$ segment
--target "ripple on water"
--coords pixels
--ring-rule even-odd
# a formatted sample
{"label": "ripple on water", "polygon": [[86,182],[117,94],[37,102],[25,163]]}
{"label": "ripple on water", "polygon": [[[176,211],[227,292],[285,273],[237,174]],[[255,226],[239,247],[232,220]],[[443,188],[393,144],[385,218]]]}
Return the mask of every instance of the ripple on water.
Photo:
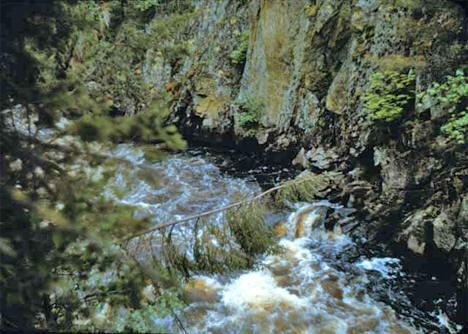
{"label": "ripple on water", "polygon": [[[182,314],[191,332],[212,333],[224,332],[235,333],[365,333],[417,333],[416,329],[398,319],[391,308],[374,300],[366,294],[365,285],[368,281],[364,270],[348,273],[333,268],[317,250],[323,247],[331,247],[343,249],[353,243],[345,236],[323,231],[309,222],[316,222],[320,206],[308,206],[300,208],[289,217],[287,224],[292,233],[288,232],[279,242],[282,249],[278,254],[266,256],[259,264],[259,269],[246,272],[233,279],[223,283],[211,277],[203,276],[198,277],[190,292],[199,298],[194,300]],[[366,269],[376,268],[382,270],[390,260],[379,261],[375,259],[366,264]],[[297,224],[303,224],[303,232],[300,237],[296,237]],[[197,292],[197,286],[204,287]],[[205,293],[208,300],[202,300]]]}
{"label": "ripple on water", "polygon": [[[186,287],[185,293],[191,303],[179,314],[189,333],[418,333],[416,329],[396,316],[390,307],[373,299],[367,292],[366,285],[375,281],[375,275],[386,281],[392,280],[400,269],[399,260],[391,258],[377,258],[363,259],[354,264],[348,263],[344,266],[336,260],[351,247],[356,247],[346,235],[323,230],[323,216],[327,210],[340,208],[325,201],[313,204],[299,204],[284,223],[278,225],[278,237],[282,252],[261,258],[254,269],[229,276],[197,276],[193,283]],[[202,157],[178,155],[157,163],[150,163],[145,160],[143,151],[129,145],[121,145],[109,154],[131,162],[120,166],[113,185],[108,187],[106,195],[122,203],[136,206],[139,215],[153,218],[156,223],[178,219],[227,205],[241,196],[245,198],[259,192],[260,188],[256,183],[223,175],[217,167]],[[185,229],[182,223],[176,229],[174,237],[180,245],[187,244]],[[167,328],[177,328],[173,318],[153,319]],[[125,190],[119,196],[115,190],[115,185]],[[221,214],[212,216],[216,223],[220,221]],[[441,325],[445,318],[439,316]]]}
{"label": "ripple on water", "polygon": [[[140,217],[150,217],[159,223],[182,218],[229,204],[240,197],[250,196],[260,191],[259,187],[256,183],[223,175],[215,165],[200,157],[193,157],[181,155],[177,155],[157,163],[150,163],[145,160],[143,151],[129,145],[119,145],[116,149],[110,152],[111,156],[124,159],[132,164],[120,164],[113,185],[108,187],[106,195],[121,203],[133,205],[138,208],[137,213]],[[115,187],[122,189],[123,193],[117,197]],[[219,218],[221,215],[215,215],[214,219]]]}

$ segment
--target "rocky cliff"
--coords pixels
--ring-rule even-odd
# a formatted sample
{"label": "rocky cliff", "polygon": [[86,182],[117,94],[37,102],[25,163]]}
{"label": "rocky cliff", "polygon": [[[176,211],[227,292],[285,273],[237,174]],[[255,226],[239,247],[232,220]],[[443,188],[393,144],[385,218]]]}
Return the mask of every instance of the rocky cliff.
{"label": "rocky cliff", "polygon": [[[467,159],[466,142],[453,146],[440,131],[443,110],[434,104],[422,103],[419,93],[468,63],[468,20],[466,3],[442,0],[295,0],[213,1],[200,1],[197,7],[197,14],[188,27],[192,51],[175,65],[155,57],[146,59],[146,79],[173,93],[174,117],[185,134],[193,139],[236,144],[241,149],[256,149],[266,151],[286,151],[294,154],[292,163],[316,171],[339,170],[344,176],[335,180],[341,192],[338,200],[359,209],[361,223],[352,233],[408,249],[417,255],[429,256],[453,273],[457,272],[458,285],[466,288],[468,231]],[[408,95],[397,118],[388,117],[381,122],[369,116],[369,95],[376,72],[404,79],[403,88]],[[393,85],[391,79],[383,85]]]}

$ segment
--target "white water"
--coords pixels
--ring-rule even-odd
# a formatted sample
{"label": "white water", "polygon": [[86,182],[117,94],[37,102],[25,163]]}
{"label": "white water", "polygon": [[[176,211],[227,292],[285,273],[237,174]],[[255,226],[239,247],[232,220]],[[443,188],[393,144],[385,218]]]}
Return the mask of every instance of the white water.
{"label": "white water", "polygon": [[[255,267],[249,271],[228,274],[224,276],[196,276],[194,282],[186,287],[186,294],[191,303],[178,314],[188,333],[420,333],[408,323],[398,318],[390,307],[375,300],[366,293],[366,286],[380,283],[375,278],[376,272],[380,279],[391,281],[396,280],[401,268],[398,259],[383,257],[362,258],[356,263],[348,263],[345,269],[339,267],[342,263],[336,259],[355,246],[349,238],[338,233],[323,230],[321,207],[326,206],[336,209],[340,208],[325,201],[298,206],[278,230],[283,252],[259,258]],[[162,162],[150,163],[144,158],[143,151],[132,145],[120,145],[106,154],[129,161],[118,165],[117,175],[109,184],[105,195],[119,202],[136,206],[139,217],[149,217],[156,223],[183,218],[193,214],[224,206],[241,197],[248,197],[259,192],[260,188],[253,180],[234,178],[222,174],[214,164],[201,156],[176,155]],[[418,313],[419,321],[423,317],[431,327],[441,329],[430,333],[457,333],[461,328],[450,321],[445,313],[438,310],[431,313]],[[149,319],[157,325],[162,325],[173,333],[180,330],[172,316],[164,319]],[[56,131],[44,129],[39,132],[41,140],[50,140]],[[67,146],[76,142],[73,137],[60,137],[55,143]],[[105,319],[110,309],[106,303],[96,317]],[[154,299],[153,288],[150,284],[144,292],[149,300]],[[99,179],[103,168],[99,167],[88,171]],[[181,225],[174,231],[183,239],[185,228]],[[221,223],[221,214],[212,217],[214,223]],[[67,122],[63,120],[59,126],[66,126]]]}
{"label": "white water", "polygon": [[[190,304],[177,314],[188,333],[420,333],[410,323],[397,317],[391,307],[375,300],[366,292],[369,284],[378,284],[380,280],[395,280],[401,269],[398,258],[362,258],[354,263],[337,260],[356,246],[347,236],[323,229],[324,206],[339,211],[338,206],[323,201],[316,203],[299,205],[277,229],[282,253],[260,257],[252,270],[223,275],[199,275],[184,289]],[[245,198],[260,192],[260,187],[254,182],[222,175],[218,168],[207,159],[199,156],[177,155],[161,162],[149,163],[144,159],[143,152],[131,146],[121,145],[110,154],[128,160],[132,164],[120,164],[116,178],[109,186],[106,195],[120,202],[136,206],[139,217],[149,217],[156,223],[178,219],[226,205],[241,197]],[[190,257],[189,230],[183,224],[175,226],[174,237]],[[172,316],[164,319],[152,319],[155,325],[161,325],[172,332],[181,330]],[[221,224],[221,214],[211,217],[213,224]],[[445,326],[444,317],[439,315],[440,326]],[[124,191],[118,195],[115,186]],[[149,256],[146,250],[140,256]]]}
{"label": "white water", "polygon": [[[346,273],[333,268],[319,251],[321,249],[338,252],[353,244],[347,236],[325,231],[319,227],[312,229],[312,223],[322,219],[313,205],[306,205],[290,215],[287,223],[288,233],[278,242],[283,249],[279,254],[267,256],[259,262],[258,268],[241,274],[230,280],[214,280],[213,277],[199,276],[196,280],[195,286],[188,288],[189,296],[194,296],[194,301],[182,314],[189,328],[189,333],[417,333],[415,329],[397,318],[391,308],[373,300],[365,293],[365,285],[368,281],[365,271],[361,269],[362,265],[357,263],[354,272]],[[385,267],[386,262],[395,263],[394,259],[374,260],[366,262],[366,270],[382,271],[386,277],[393,269]],[[296,239],[298,225],[304,225],[302,232]]]}
{"label": "white water", "polygon": [[[222,174],[217,167],[205,159],[199,156],[175,155],[169,159],[154,163],[150,163],[145,160],[143,151],[129,145],[120,145],[110,153],[113,157],[122,158],[129,161],[130,165],[120,164],[112,187],[108,188],[107,196],[112,197],[119,202],[136,206],[140,217],[150,217],[156,222],[160,223],[180,219],[215,208],[227,205],[240,196],[250,196],[260,191],[260,187],[253,181],[231,178]],[[124,190],[124,195],[119,197],[114,194],[114,186]],[[212,219],[220,219],[221,215],[215,215]]]}

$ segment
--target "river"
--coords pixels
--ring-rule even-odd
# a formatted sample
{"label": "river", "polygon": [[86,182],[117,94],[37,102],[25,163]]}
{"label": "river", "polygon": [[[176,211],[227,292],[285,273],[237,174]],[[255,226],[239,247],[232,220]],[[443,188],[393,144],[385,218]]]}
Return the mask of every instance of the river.
{"label": "river", "polygon": [[[362,248],[362,241],[358,244],[339,230],[331,231],[325,229],[323,222],[327,213],[336,213],[345,219],[350,210],[326,201],[313,203],[292,203],[292,209],[267,213],[267,222],[275,227],[281,252],[259,255],[251,269],[215,274],[192,272],[194,283],[185,288],[190,303],[177,315],[188,333],[457,333],[457,328],[441,310],[426,311],[413,306],[403,284],[415,283],[416,277],[404,271],[399,258],[372,256],[373,252]],[[251,197],[260,192],[266,184],[273,184],[295,173],[283,167],[264,167],[257,165],[231,170],[227,166],[241,158],[233,153],[218,154],[206,149],[193,149],[157,162],[147,161],[142,150],[130,145],[120,145],[109,154],[129,162],[120,164],[115,177],[109,185],[105,194],[121,203],[134,205],[138,216],[153,219],[155,224],[179,219],[227,205],[239,199]],[[193,242],[199,235],[193,236],[193,221],[176,225],[171,232],[177,246],[189,259],[193,259]],[[139,249],[137,237],[133,242],[137,255],[143,261],[161,250],[156,246]],[[180,329],[172,316],[162,319],[153,319],[154,323],[174,331]],[[223,212],[212,215],[206,223],[219,226],[223,221]]]}

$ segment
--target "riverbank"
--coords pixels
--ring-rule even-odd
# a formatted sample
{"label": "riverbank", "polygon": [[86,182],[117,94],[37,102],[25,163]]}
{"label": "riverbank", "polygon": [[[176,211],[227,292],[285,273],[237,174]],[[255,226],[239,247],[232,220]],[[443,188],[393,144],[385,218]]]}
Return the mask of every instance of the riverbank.
{"label": "riverbank", "polygon": [[[417,254],[387,237],[377,237],[375,231],[368,231],[376,228],[362,212],[355,210],[348,222],[350,229],[347,233],[357,245],[361,246],[360,255],[398,258],[405,274],[391,284],[392,289],[403,291],[409,298],[406,302],[414,306],[422,312],[429,312],[437,315],[440,309],[451,319],[459,324],[463,324],[466,319],[467,308],[466,303],[467,290],[460,287],[460,281],[457,282],[457,259],[449,259],[443,254],[436,256]],[[204,147],[201,152],[214,152],[219,156],[214,160],[222,170],[230,175],[241,176],[253,176],[265,188],[275,185],[279,179],[286,180],[299,174],[301,170],[285,160],[279,165],[269,166],[270,162],[267,154],[246,154],[242,151],[233,150],[226,153],[219,147],[212,148]],[[334,202],[345,206],[350,203],[347,199],[349,195],[343,188],[335,192]],[[376,294],[388,303],[392,303],[391,299],[382,292],[389,286],[384,284],[385,287],[375,287]],[[231,166],[232,160],[241,162],[234,168],[222,169],[226,165]],[[392,219],[381,221],[380,224],[393,224]],[[331,221],[327,226],[331,231],[335,225]],[[268,176],[262,175],[262,172],[266,172]],[[262,169],[262,165],[268,166]]]}

